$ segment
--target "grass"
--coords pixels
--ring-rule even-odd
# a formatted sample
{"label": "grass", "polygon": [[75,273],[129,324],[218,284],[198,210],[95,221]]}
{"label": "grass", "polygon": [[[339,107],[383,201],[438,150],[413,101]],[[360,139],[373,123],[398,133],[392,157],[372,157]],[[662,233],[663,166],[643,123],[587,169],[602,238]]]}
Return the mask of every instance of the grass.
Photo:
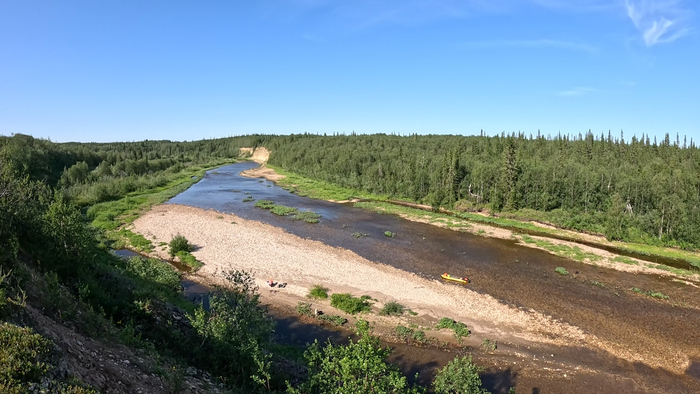
{"label": "grass", "polygon": [[495,351],[497,348],[497,342],[484,338],[481,347],[484,348],[486,350],[491,351]]}
{"label": "grass", "polygon": [[561,275],[567,275],[570,273],[563,267],[556,267],[554,271]]}
{"label": "grass", "polygon": [[379,315],[386,316],[392,316],[390,315],[398,316],[403,315],[405,310],[405,306],[395,301],[392,301],[385,304],[379,313]]}
{"label": "grass", "polygon": [[328,291],[329,289],[320,285],[314,285],[311,289],[307,295],[308,298],[315,299],[324,299],[322,300],[328,299],[329,295],[328,296]]}
{"label": "grass", "polygon": [[210,165],[189,167],[171,176],[169,181],[165,185],[147,190],[132,192],[117,200],[94,204],[87,209],[86,214],[91,221],[92,226],[105,231],[106,238],[116,242],[115,248],[123,247],[128,244],[135,248],[145,251],[151,251],[150,241],[147,242],[136,234],[124,229],[119,230],[124,225],[132,223],[138,217],[143,210],[162,203],[186,190],[193,184],[199,181],[206,171],[231,162],[228,160],[223,162],[217,162]]}
{"label": "grass", "polygon": [[367,299],[362,297],[361,298],[357,298],[348,293],[337,293],[331,295],[331,306],[341,310],[349,314],[354,315],[361,312],[368,312],[371,310],[371,306]]}
{"label": "grass", "polygon": [[259,200],[255,202],[255,207],[271,210],[270,212],[279,216],[288,216],[294,220],[302,220],[308,223],[317,223],[322,215],[312,211],[300,211],[296,208],[286,206],[277,204],[270,200]]}
{"label": "grass", "polygon": [[471,333],[470,331],[464,323],[455,321],[455,320],[445,317],[446,318],[441,318],[435,328],[439,330],[440,329],[450,329],[454,331],[454,335],[460,344],[463,337],[468,337]]}
{"label": "grass", "polygon": [[348,320],[338,315],[327,315],[323,314],[318,316],[317,315],[317,319],[321,321],[330,323],[337,326],[341,326],[345,324]]}
{"label": "grass", "polygon": [[348,200],[356,198],[362,199],[383,200],[388,200],[388,196],[377,195],[349,188],[341,187],[328,182],[309,178],[303,176],[283,169],[269,164],[266,166],[285,177],[276,183],[283,188],[301,196],[325,200],[333,200],[337,201]]}
{"label": "grass", "polygon": [[203,266],[203,263],[198,260],[189,252],[184,251],[180,251],[175,255],[179,260],[179,261],[195,270]]}
{"label": "grass", "polygon": [[625,256],[616,256],[612,261],[616,262],[620,262],[626,264],[633,265],[637,265],[640,263],[639,262],[629,257]]}
{"label": "grass", "polygon": [[582,251],[577,245],[573,247],[566,245],[556,244],[546,240],[539,239],[535,239],[526,234],[517,235],[525,244],[533,244],[536,246],[551,252],[558,256],[581,262],[587,261],[594,262],[600,261],[602,257],[596,254]]}
{"label": "grass", "polygon": [[313,312],[311,310],[311,305],[310,303],[302,302],[298,302],[296,309],[297,313],[300,315],[312,317],[313,316]]}
{"label": "grass", "polygon": [[270,212],[276,215],[280,216],[284,216],[296,214],[296,212],[298,212],[297,208],[289,207],[282,205],[278,205],[276,204],[270,208]]}
{"label": "grass", "polygon": [[311,317],[315,317],[319,320],[323,322],[329,323],[337,326],[341,326],[347,322],[347,319],[337,315],[329,315],[321,314],[317,316],[315,314],[311,309],[311,304],[304,302],[299,302],[296,307],[296,312],[300,315]]}
{"label": "grass", "polygon": [[641,289],[635,287],[631,289],[631,290],[638,294],[645,295],[646,295],[653,298],[662,299],[666,300],[669,299],[669,296],[663,293],[654,291],[652,290],[644,291]]}
{"label": "grass", "polygon": [[425,333],[423,330],[415,329],[407,327],[400,324],[395,327],[394,331],[397,337],[401,340],[407,343],[412,342],[416,342],[422,344],[427,343],[427,338]]}

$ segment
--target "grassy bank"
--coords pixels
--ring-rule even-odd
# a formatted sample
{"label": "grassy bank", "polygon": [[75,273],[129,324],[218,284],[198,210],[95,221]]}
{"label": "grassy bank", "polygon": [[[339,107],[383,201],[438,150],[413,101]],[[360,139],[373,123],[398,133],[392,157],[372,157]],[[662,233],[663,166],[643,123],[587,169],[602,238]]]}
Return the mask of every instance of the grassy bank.
{"label": "grassy bank", "polygon": [[123,226],[133,222],[140,214],[144,210],[154,205],[160,204],[183,192],[195,183],[202,179],[206,171],[230,163],[230,161],[220,161],[206,165],[189,167],[175,174],[170,175],[168,183],[162,186],[147,190],[128,193],[121,199],[96,204],[89,207],[86,213],[93,226],[103,231],[106,238],[114,242],[113,247],[118,248],[128,245],[140,251],[151,252],[154,248],[151,241],[140,235],[123,228]]}
{"label": "grassy bank", "polygon": [[389,199],[389,196],[383,195],[377,195],[354,189],[338,186],[331,183],[302,176],[268,164],[267,167],[272,169],[277,173],[285,177],[275,183],[283,188],[301,196],[324,200],[342,201],[356,199],[369,199],[377,201],[385,201]]}

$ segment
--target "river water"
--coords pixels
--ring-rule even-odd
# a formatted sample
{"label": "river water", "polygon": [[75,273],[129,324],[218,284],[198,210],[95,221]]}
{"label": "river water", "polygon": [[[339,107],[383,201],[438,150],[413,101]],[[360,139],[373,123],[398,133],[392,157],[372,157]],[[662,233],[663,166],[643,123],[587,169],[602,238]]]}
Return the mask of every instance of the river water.
{"label": "river water", "polygon": [[[251,162],[242,162],[208,171],[201,181],[168,202],[224,212],[283,228],[292,234],[350,250],[370,260],[386,264],[435,280],[444,272],[471,278],[470,288],[480,293],[489,294],[506,304],[522,309],[533,309],[579,327],[601,339],[641,349],[653,343],[675,347],[698,348],[691,355],[700,355],[700,298],[697,289],[658,276],[626,273],[556,257],[546,252],[525,247],[508,240],[492,239],[435,227],[361,209],[345,204],[332,203],[298,196],[283,189],[266,180],[242,177],[240,172],[258,165]],[[255,208],[253,201],[243,202],[249,195],[255,200],[264,199],[303,210],[311,210],[322,215],[319,223],[311,224],[275,215],[266,210]],[[668,302],[634,293],[631,288],[661,292],[669,296]],[[565,277],[555,273],[555,267],[565,267],[571,274]],[[385,231],[396,233],[394,238],[384,236]],[[352,235],[357,232],[367,234],[358,238]]]}

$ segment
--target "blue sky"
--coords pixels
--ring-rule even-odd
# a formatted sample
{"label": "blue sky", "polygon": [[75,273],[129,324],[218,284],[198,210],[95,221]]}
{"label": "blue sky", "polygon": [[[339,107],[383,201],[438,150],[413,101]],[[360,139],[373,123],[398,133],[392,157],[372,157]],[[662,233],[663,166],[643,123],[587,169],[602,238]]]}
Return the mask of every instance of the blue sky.
{"label": "blue sky", "polygon": [[24,133],[57,141],[130,141],[146,139],[192,140],[254,133],[318,133],[479,134],[482,129],[489,135],[514,132],[576,135],[585,131],[626,136],[677,134],[700,141],[700,71],[699,1],[693,0],[327,0],[186,1],[164,0],[79,1],[1,0],[0,5],[0,134]]}

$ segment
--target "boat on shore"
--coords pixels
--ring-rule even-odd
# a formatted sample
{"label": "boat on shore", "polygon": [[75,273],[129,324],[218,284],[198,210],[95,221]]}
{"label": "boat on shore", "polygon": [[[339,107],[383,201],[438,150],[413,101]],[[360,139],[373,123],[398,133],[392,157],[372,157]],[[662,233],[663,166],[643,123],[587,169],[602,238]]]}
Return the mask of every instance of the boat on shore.
{"label": "boat on shore", "polygon": [[466,277],[459,277],[451,276],[451,275],[447,273],[443,273],[441,276],[442,279],[450,281],[453,281],[458,283],[467,284],[469,283],[469,279]]}

